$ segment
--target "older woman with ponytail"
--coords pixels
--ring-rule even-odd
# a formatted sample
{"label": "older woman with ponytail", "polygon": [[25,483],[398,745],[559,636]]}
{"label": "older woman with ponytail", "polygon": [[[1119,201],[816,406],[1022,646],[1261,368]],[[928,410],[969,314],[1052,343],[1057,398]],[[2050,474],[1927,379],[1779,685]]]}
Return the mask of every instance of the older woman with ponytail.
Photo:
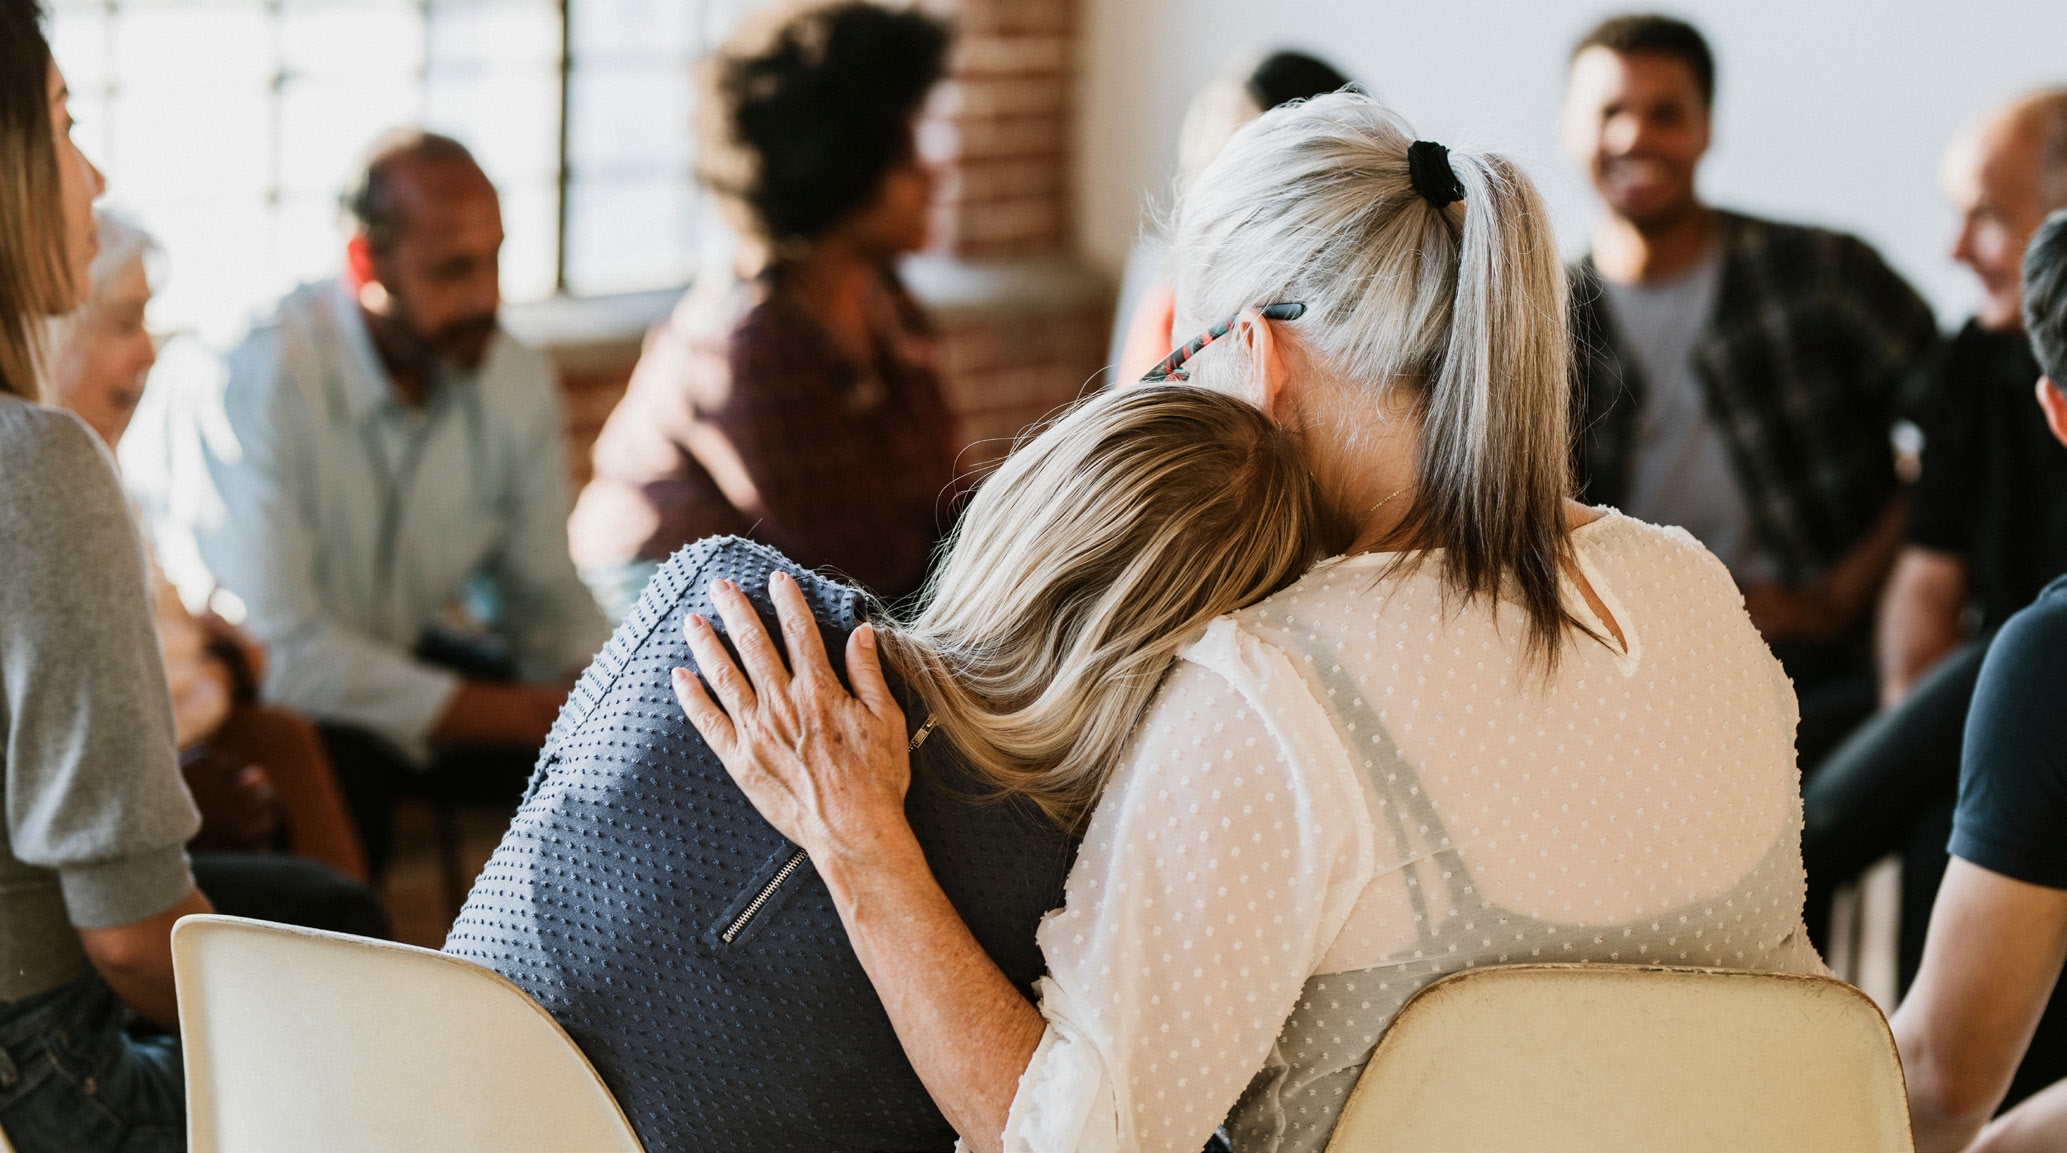
{"label": "older woman with ponytail", "polygon": [[[943,899],[902,818],[906,723],[885,691],[867,629],[848,648],[849,696],[802,629],[788,629],[791,674],[744,609],[724,612],[747,669],[742,676],[706,629],[690,632],[708,687],[679,676],[683,705],[763,814],[811,856],[926,1086],[973,1150],[1198,1150],[1219,1131],[1235,1150],[1320,1150],[1362,1067],[1404,1000],[1428,982],[1468,967],[1537,961],[1636,962],[1815,972],[1822,966],[1803,935],[1794,694],[1748,619],[1726,569],[1689,536],[1570,501],[1564,287],[1543,203],[1511,160],[1416,141],[1402,120],[1366,97],[1341,93],[1268,113],[1239,133],[1183,198],[1176,238],[1179,325],[1205,333],[1150,374],[1250,398],[1295,436],[1346,548],[1285,589],[1188,636],[1110,772],[1101,773],[1063,907],[1044,922],[1038,1006],[1001,979]],[[1015,657],[1005,650],[927,659],[924,612],[909,631],[885,625],[880,652],[930,705]],[[1011,733],[1021,702],[977,692],[957,743]],[[1053,782],[1031,765],[1000,787],[1038,795]]]}

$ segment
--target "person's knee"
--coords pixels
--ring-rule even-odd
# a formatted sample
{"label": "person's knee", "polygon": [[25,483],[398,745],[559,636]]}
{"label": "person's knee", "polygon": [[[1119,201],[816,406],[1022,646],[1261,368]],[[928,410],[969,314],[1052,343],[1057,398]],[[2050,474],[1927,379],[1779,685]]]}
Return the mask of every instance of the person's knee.
{"label": "person's knee", "polygon": [[196,854],[193,862],[198,883],[221,913],[298,926],[384,939],[391,934],[386,911],[374,890],[320,863],[283,854]]}

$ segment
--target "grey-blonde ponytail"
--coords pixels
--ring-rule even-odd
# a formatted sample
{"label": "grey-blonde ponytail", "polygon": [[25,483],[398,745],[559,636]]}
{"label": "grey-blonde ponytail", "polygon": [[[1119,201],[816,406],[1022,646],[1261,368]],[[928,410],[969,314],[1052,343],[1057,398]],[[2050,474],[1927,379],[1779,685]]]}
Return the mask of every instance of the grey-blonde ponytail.
{"label": "grey-blonde ponytail", "polygon": [[[1385,390],[1406,389],[1421,422],[1412,506],[1392,541],[1431,550],[1403,553],[1400,564],[1439,563],[1448,586],[1466,596],[1513,600],[1525,611],[1530,650],[1554,665],[1566,627],[1578,625],[1561,600],[1559,568],[1570,552],[1562,504],[1569,490],[1569,360],[1565,324],[1565,282],[1545,210],[1531,183],[1508,159],[1495,155],[1453,151],[1448,158],[1465,198],[1440,207],[1415,191],[1410,174],[1411,133],[1400,118],[1368,97],[1346,92],[1271,111],[1243,129],[1190,189],[1179,208],[1176,240],[1178,328],[1183,331],[1263,301],[1302,300],[1307,314],[1285,331],[1304,346],[1317,366],[1378,402]],[[1242,392],[1254,371],[1236,341],[1226,341],[1195,358],[1192,379],[1199,384]]]}

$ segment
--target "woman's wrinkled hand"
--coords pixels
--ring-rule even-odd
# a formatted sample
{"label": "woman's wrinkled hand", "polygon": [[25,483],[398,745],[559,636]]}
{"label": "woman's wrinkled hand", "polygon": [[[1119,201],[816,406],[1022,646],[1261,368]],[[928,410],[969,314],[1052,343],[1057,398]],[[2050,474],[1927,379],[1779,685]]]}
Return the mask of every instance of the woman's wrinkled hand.
{"label": "woman's wrinkled hand", "polygon": [[807,601],[793,579],[778,571],[769,584],[790,661],[787,668],[747,597],[732,581],[714,581],[709,590],[745,668],[736,666],[707,620],[692,614],[684,623],[685,636],[709,690],[687,668],[673,670],[673,689],[687,716],[762,816],[822,867],[833,858],[866,856],[891,839],[911,837],[903,806],[911,775],[904,717],[884,679],[872,626],[864,625],[849,637],[846,655],[852,695],[836,679]]}

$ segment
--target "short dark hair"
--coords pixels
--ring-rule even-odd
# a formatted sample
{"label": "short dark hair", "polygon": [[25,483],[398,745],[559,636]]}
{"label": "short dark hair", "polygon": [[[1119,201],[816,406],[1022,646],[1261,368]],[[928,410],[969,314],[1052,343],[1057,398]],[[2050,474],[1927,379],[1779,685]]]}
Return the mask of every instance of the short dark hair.
{"label": "short dark hair", "polygon": [[1247,92],[1260,110],[1267,111],[1294,100],[1309,99],[1348,88],[1361,91],[1350,79],[1330,64],[1310,54],[1294,50],[1281,50],[1270,54],[1255,66],[1244,83]]}
{"label": "short dark hair", "polygon": [[381,135],[368,150],[355,186],[341,198],[343,207],[374,253],[388,253],[404,231],[407,222],[393,188],[393,173],[404,163],[419,161],[460,162],[479,168],[475,158],[465,146],[451,137],[414,128],[395,129]]}
{"label": "short dark hair", "polygon": [[853,0],[785,6],[748,25],[704,64],[699,83],[698,173],[707,186],[746,210],[741,224],[775,242],[819,238],[876,197],[889,170],[912,154],[911,122],[944,72],[950,32],[946,24],[922,13]]}
{"label": "short dark hair", "polygon": [[2022,305],[2024,325],[2035,357],[2045,375],[2067,394],[2067,209],[2061,209],[2048,216],[2027,245],[2022,264]]}
{"label": "short dark hair", "polygon": [[1704,106],[1712,107],[1716,85],[1714,57],[1706,40],[1694,26],[1682,20],[1658,14],[1627,14],[1607,18],[1590,31],[1574,46],[1570,59],[1575,59],[1588,48],[1601,47],[1619,55],[1649,53],[1673,57],[1687,65],[1702,96]]}

